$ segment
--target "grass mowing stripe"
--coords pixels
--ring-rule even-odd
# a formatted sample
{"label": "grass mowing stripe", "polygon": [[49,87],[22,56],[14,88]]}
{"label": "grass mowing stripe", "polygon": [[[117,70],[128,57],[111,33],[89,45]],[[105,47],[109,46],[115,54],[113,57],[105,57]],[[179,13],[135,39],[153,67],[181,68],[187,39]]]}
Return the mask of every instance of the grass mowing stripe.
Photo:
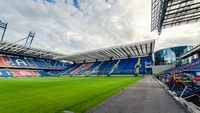
{"label": "grass mowing stripe", "polygon": [[50,77],[46,78],[23,78],[15,79],[17,78],[9,79],[0,79],[0,109],[1,113],[36,113],[34,112],[41,113],[60,113],[65,109],[74,111],[78,113],[81,113],[116,93],[135,82],[141,79],[140,77]]}

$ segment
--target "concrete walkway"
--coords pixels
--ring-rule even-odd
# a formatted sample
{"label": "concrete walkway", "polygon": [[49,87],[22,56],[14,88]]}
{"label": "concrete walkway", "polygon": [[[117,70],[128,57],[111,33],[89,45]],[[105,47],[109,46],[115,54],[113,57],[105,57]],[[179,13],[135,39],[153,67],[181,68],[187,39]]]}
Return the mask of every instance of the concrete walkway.
{"label": "concrete walkway", "polygon": [[147,76],[146,78],[140,81],[121,92],[108,99],[96,106],[87,111],[86,113],[187,113],[185,109],[162,87],[152,76]]}

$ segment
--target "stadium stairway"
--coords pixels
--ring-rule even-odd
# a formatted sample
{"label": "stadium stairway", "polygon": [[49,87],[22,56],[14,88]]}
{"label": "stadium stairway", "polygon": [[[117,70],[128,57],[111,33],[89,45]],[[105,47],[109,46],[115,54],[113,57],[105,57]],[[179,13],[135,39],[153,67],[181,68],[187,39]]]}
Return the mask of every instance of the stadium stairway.
{"label": "stadium stairway", "polygon": [[115,61],[113,60],[114,61],[110,60],[103,70],[101,72],[102,75],[107,75],[107,73],[105,73],[105,71],[110,69],[112,68],[108,68],[112,63],[113,62]]}
{"label": "stadium stairway", "polygon": [[98,73],[99,71],[98,75],[103,75],[103,71],[110,65],[111,61],[105,61],[98,69]]}
{"label": "stadium stairway", "polygon": [[49,63],[51,67],[55,67],[56,63],[57,62],[49,62]]}
{"label": "stadium stairway", "polygon": [[141,58],[138,58],[138,60],[136,64],[135,65],[135,74],[139,74],[140,72],[141,65],[140,61],[141,63]]}
{"label": "stadium stairway", "polygon": [[73,75],[74,75],[84,67],[85,67],[86,64],[81,64],[81,65],[71,72],[68,74]]}
{"label": "stadium stairway", "polygon": [[83,67],[80,71],[75,74],[77,75],[81,75],[85,73],[85,71],[86,71],[95,63],[88,63],[84,66],[86,67]]}
{"label": "stadium stairway", "polygon": [[113,67],[117,62],[117,60],[112,60],[114,61],[111,61],[109,65],[104,69],[102,73],[108,75],[110,71],[111,71]]}
{"label": "stadium stairway", "polygon": [[70,71],[71,72],[77,65],[72,65],[68,67],[64,69],[64,70],[59,72],[58,75],[68,75]]}
{"label": "stadium stairway", "polygon": [[52,67],[49,62],[44,61],[44,62],[46,66],[51,68]]}
{"label": "stadium stairway", "polygon": [[90,75],[90,73],[101,63],[99,62],[94,62],[94,63],[91,67],[84,71],[86,72],[82,73],[86,75]]}
{"label": "stadium stairway", "polygon": [[128,61],[129,60],[122,59],[119,63],[117,67],[116,69],[115,67],[115,71],[114,69],[113,74],[124,74],[120,72],[123,70],[124,70],[125,67]]}
{"label": "stadium stairway", "polygon": [[63,73],[63,75],[70,75],[70,73],[81,65],[82,64],[77,64],[73,66],[68,70]]}
{"label": "stadium stairway", "polygon": [[119,63],[120,63],[121,60],[118,60],[117,62],[112,68],[109,73],[109,75],[111,75],[113,71],[117,68]]}
{"label": "stadium stairway", "polygon": [[32,68],[37,68],[37,65],[32,61],[34,60],[28,59],[26,59],[26,60]]}
{"label": "stadium stairway", "polygon": [[89,75],[96,74],[98,74],[98,70],[100,66],[105,62],[103,60],[99,65],[94,68]]}

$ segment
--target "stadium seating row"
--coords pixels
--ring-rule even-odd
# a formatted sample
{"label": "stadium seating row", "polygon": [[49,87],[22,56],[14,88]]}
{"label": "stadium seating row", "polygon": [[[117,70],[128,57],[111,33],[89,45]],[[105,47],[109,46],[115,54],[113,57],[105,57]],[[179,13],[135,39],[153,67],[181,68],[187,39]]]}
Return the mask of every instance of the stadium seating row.
{"label": "stadium seating row", "polygon": [[163,74],[168,73],[170,73],[171,77],[173,77],[175,73],[181,72],[190,73],[192,74],[193,72],[194,78],[196,81],[200,81],[200,76],[198,76],[194,73],[199,72],[200,72],[200,60],[196,60],[192,62],[192,63],[179,66],[175,67],[165,71],[163,71]]}
{"label": "stadium seating row", "polygon": [[172,68],[168,70],[165,70],[164,73],[175,73],[185,71],[191,71],[196,69],[200,70],[200,68],[197,67],[200,67],[200,61],[194,61],[196,62],[192,62],[192,63],[179,66]]}

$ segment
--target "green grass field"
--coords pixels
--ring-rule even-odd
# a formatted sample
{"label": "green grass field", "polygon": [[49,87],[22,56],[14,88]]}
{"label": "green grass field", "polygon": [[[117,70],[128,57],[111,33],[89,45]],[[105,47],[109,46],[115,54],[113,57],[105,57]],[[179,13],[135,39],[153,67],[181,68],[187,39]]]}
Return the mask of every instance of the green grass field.
{"label": "green grass field", "polygon": [[73,111],[77,113],[81,113],[85,111],[99,103],[109,97],[118,92],[137,81],[143,78],[141,77],[49,77],[47,78],[20,78],[0,79],[0,113],[62,113],[62,111],[67,110]]}

